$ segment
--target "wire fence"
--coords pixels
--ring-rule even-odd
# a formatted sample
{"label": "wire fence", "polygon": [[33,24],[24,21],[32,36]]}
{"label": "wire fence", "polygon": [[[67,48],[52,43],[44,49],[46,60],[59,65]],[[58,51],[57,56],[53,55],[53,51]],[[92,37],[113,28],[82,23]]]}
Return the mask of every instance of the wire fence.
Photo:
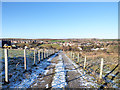
{"label": "wire fence", "polygon": [[21,81],[22,80],[21,78],[25,72],[30,73],[32,72],[32,68],[36,66],[42,62],[40,61],[43,61],[51,56],[57,52],[58,52],[58,50],[50,49],[37,49],[33,50],[27,49],[1,49],[2,53],[0,62],[2,66],[1,68],[2,68],[0,75],[0,76],[2,79],[2,81],[0,83],[4,84],[8,84],[10,82],[15,82],[17,80]]}
{"label": "wire fence", "polygon": [[106,88],[104,87],[115,88],[120,87],[119,81],[120,81],[119,77],[120,75],[119,70],[120,66],[119,68],[119,63],[110,59],[102,58],[99,57],[95,58],[91,57],[93,58],[87,57],[87,55],[84,55],[84,56],[78,52],[72,52],[69,51],[65,53],[69,56],[68,57],[70,58],[77,64],[79,65],[79,68],[83,69],[86,73],[87,74],[91,75],[92,76],[98,81],[96,82],[102,86],[99,88]]}

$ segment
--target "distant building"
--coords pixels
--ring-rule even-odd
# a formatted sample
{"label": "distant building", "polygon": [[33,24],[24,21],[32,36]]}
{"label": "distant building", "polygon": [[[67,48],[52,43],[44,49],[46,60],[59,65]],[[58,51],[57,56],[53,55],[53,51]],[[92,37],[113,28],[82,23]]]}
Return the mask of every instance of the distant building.
{"label": "distant building", "polygon": [[98,48],[92,48],[91,50],[92,50],[96,51],[100,49]]}
{"label": "distant building", "polygon": [[0,43],[1,46],[0,47],[4,48],[4,46],[9,47],[11,47],[11,41],[1,40]]}
{"label": "distant building", "polygon": [[17,46],[13,44],[12,47],[12,49],[17,49]]}
{"label": "distant building", "polygon": [[77,48],[80,50],[82,50],[82,48],[80,47]]}
{"label": "distant building", "polygon": [[25,46],[24,48],[27,49],[29,47]]}

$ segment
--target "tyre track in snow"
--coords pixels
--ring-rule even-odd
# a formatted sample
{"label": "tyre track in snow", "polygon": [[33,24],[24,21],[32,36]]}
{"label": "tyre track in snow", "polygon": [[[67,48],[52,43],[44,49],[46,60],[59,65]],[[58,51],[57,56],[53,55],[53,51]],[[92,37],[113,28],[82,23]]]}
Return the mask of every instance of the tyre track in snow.
{"label": "tyre track in snow", "polygon": [[52,59],[51,62],[50,67],[49,65],[46,69],[46,72],[42,75],[39,76],[31,86],[31,88],[49,88],[47,89],[56,88],[65,88],[66,84],[67,86],[65,75],[65,71],[62,58],[60,53],[59,55]]}
{"label": "tyre track in snow", "polygon": [[[95,87],[98,85],[91,80],[92,78],[91,76],[87,76],[83,70],[79,69],[79,67],[71,60],[62,52],[61,51],[58,55],[58,56],[53,59],[52,58],[51,65],[47,67],[45,73],[42,75],[41,75],[36,79],[34,84],[30,86],[33,88],[49,88],[47,89],[56,88],[90,88],[94,86]],[[61,78],[61,72],[63,73],[62,76],[63,75]],[[59,69],[58,67],[62,68],[63,69]],[[61,57],[62,59],[59,58]],[[64,77],[64,81],[63,79]]]}
{"label": "tyre track in snow", "polygon": [[[30,78],[30,79],[23,80],[20,84],[15,87],[19,88],[17,87],[24,88],[49,88],[47,89],[56,88],[91,88],[92,86],[96,86],[97,84],[93,82],[90,78],[93,78],[91,77],[86,75],[84,71],[80,69],[79,69],[78,65],[77,65],[71,60],[62,52],[60,52],[59,52],[57,57],[56,55],[58,54],[55,54],[52,58],[47,60],[47,62],[49,62],[49,65],[46,64],[48,63],[43,62],[40,66],[42,67],[38,67],[38,70],[33,73]],[[62,59],[59,58],[61,57]],[[64,76],[61,76],[62,75]]]}
{"label": "tyre track in snow", "polygon": [[32,88],[52,88],[52,85],[51,84],[53,80],[53,78],[55,74],[55,65],[57,64],[57,60],[58,56],[54,57],[50,62],[51,64],[47,67],[46,67],[44,71],[46,71],[44,73],[39,75],[35,80],[35,82],[29,87]]}
{"label": "tyre track in snow", "polygon": [[58,62],[55,67],[55,73],[56,71],[54,78],[53,76],[52,87],[55,88],[65,88],[67,84],[66,79],[66,74],[65,67],[64,67],[62,55],[59,55]]}
{"label": "tyre track in snow", "polygon": [[63,58],[66,71],[67,77],[66,77],[68,85],[67,87],[70,88],[89,88],[96,87],[97,89],[98,84],[97,86],[96,81],[91,80],[93,79],[93,77],[86,74],[85,73],[82,69],[80,69],[78,65],[74,63],[71,59],[66,56],[66,54],[62,53],[62,56]]}

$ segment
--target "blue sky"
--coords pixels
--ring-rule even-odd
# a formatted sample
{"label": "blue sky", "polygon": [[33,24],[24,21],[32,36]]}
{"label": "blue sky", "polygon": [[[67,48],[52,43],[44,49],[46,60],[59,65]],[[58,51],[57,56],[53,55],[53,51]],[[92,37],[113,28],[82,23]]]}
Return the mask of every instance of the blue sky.
{"label": "blue sky", "polygon": [[7,38],[118,38],[118,3],[112,2],[60,2],[57,3],[53,2],[3,2],[2,5],[2,37]]}

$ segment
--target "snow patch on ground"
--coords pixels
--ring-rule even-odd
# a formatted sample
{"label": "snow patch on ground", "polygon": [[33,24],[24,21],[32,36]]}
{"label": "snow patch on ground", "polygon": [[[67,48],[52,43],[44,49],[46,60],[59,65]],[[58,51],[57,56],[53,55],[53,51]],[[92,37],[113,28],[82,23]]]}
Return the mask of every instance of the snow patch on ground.
{"label": "snow patch on ground", "polygon": [[13,85],[10,86],[10,88],[29,88],[29,86],[33,83],[36,78],[37,80],[37,76],[38,77],[40,73],[45,73],[46,75],[48,71],[46,70],[45,72],[44,68],[48,66],[47,65],[51,64],[47,62],[50,61],[59,53],[56,53],[56,54],[52,56],[48,59],[43,61],[39,64],[37,66],[38,69],[34,68],[31,70],[34,71],[30,76],[29,74],[29,78],[23,79],[22,82],[18,82],[13,84]]}
{"label": "snow patch on ground", "polygon": [[45,70],[45,74],[44,72],[45,76],[49,71],[50,70]]}
{"label": "snow patch on ground", "polygon": [[[82,69],[77,69],[77,72],[80,73],[81,77],[80,76],[80,81],[82,84],[80,85],[84,86],[88,86],[86,87],[89,88],[92,86],[97,87],[99,85],[94,82],[97,82],[92,80],[93,77],[86,74],[85,73]],[[65,56],[68,60],[70,62],[74,65],[75,69],[76,68],[80,67],[71,60],[71,59],[66,56],[66,54],[64,54]]]}
{"label": "snow patch on ground", "polygon": [[52,84],[52,88],[64,88],[67,84],[65,78],[66,70],[65,72],[64,65],[62,60],[62,56],[60,55],[59,54],[59,59],[58,64],[56,64],[55,68],[55,72],[56,72],[54,77],[53,78]]}
{"label": "snow patch on ground", "polygon": [[49,87],[47,83],[46,86],[47,89]]}

